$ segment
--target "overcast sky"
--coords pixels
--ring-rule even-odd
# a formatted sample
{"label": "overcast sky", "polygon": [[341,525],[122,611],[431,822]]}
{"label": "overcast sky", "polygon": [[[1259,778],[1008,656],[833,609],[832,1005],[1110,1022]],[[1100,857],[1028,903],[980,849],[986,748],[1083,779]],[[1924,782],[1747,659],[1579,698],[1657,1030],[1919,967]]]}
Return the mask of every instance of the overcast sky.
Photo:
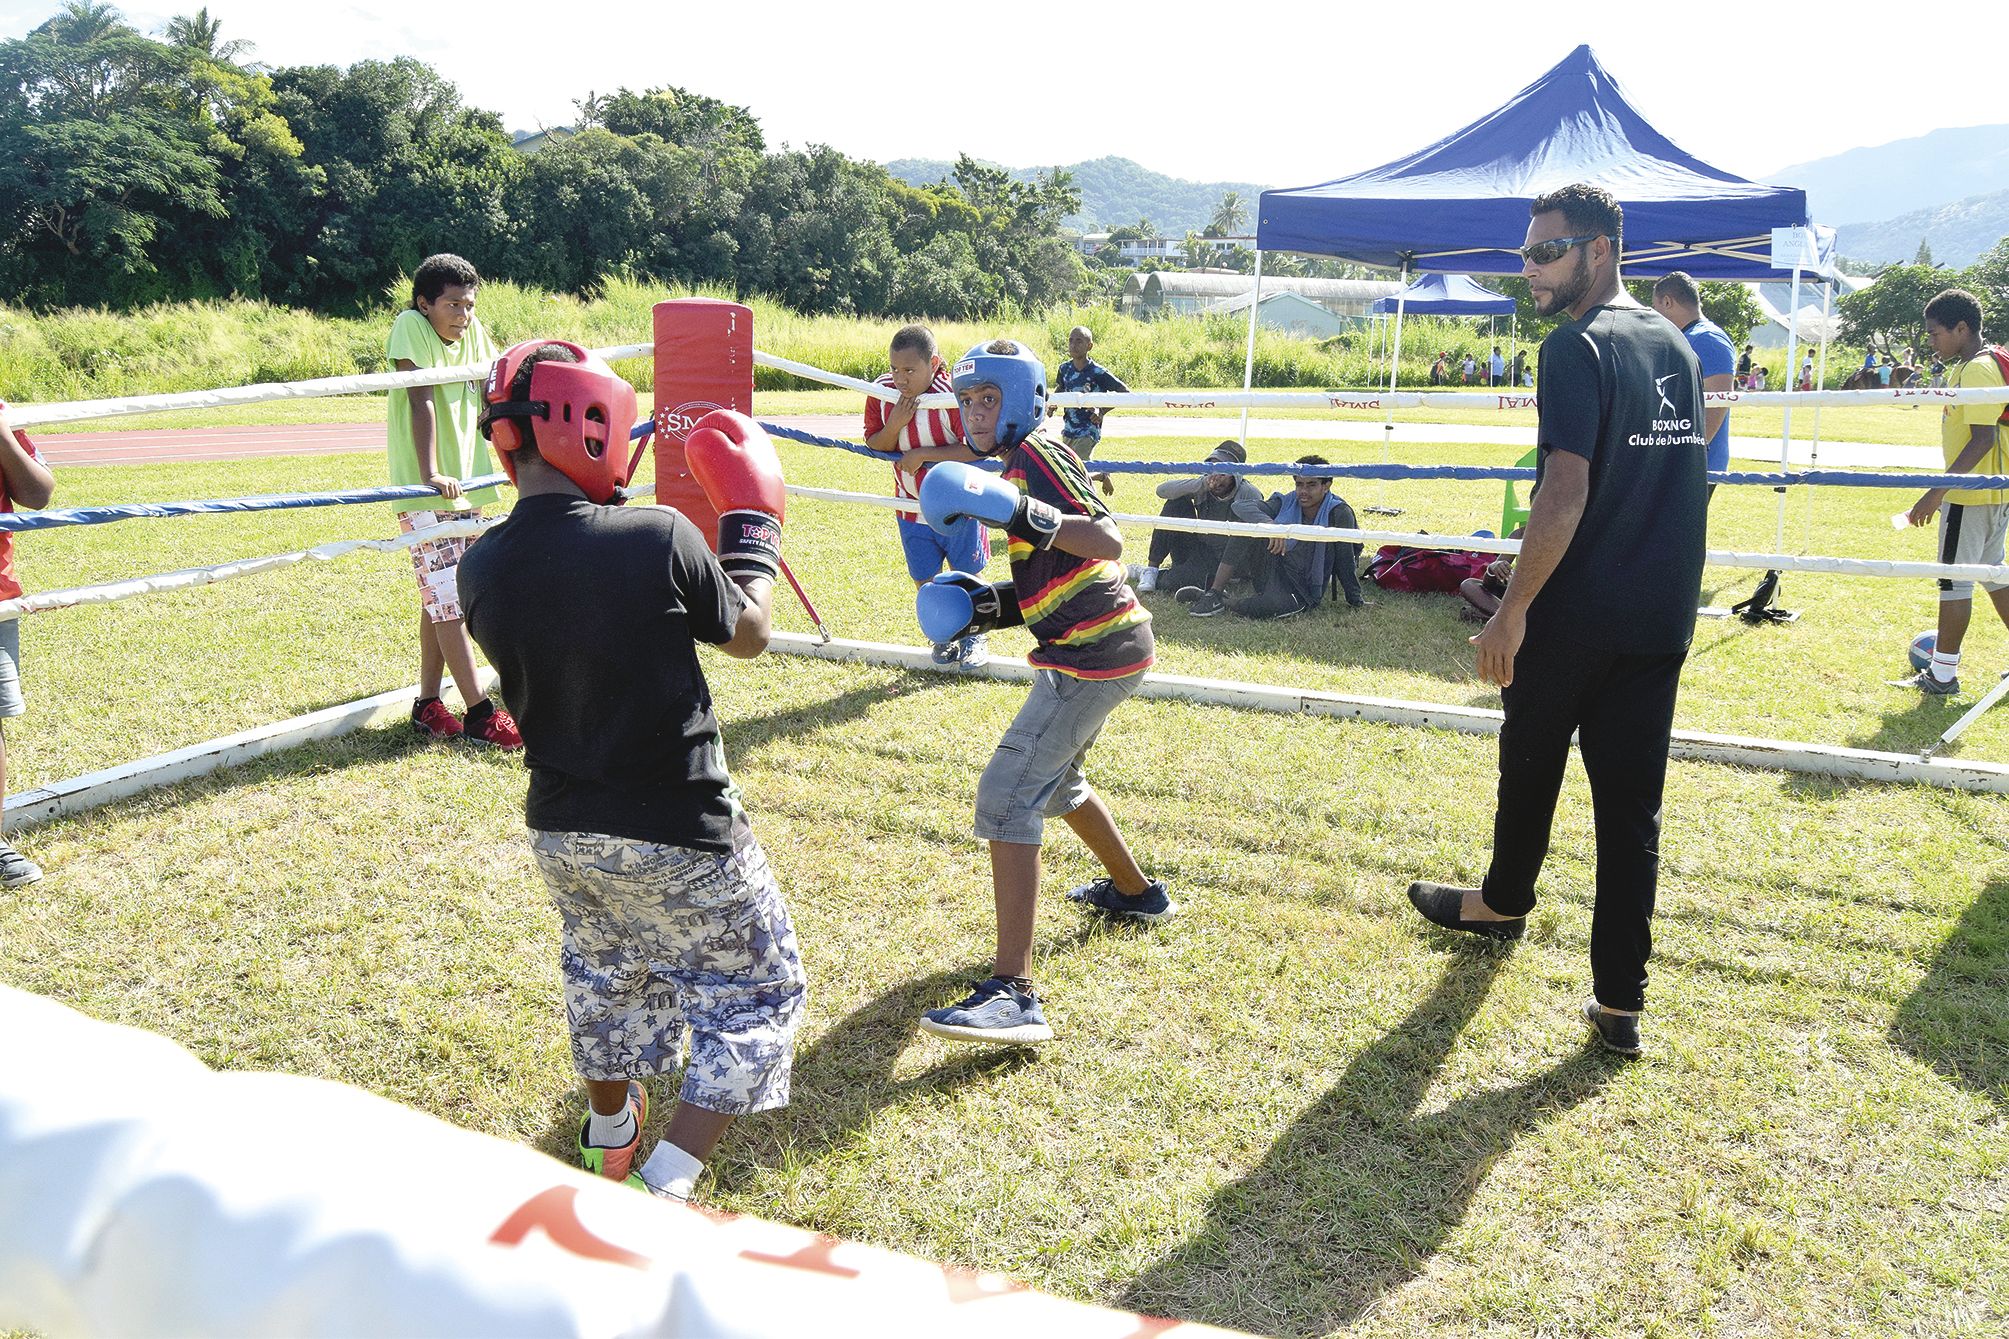
{"label": "overcast sky", "polygon": [[[1287,186],[1325,181],[1413,151],[1486,113],[1586,40],[1648,118],[1687,151],[1738,174],[1764,179],[1783,166],[1950,126],[2004,122],[1999,40],[1981,64],[1949,69],[1925,9],[1910,10],[1912,35],[1892,35],[1889,6],[1810,5],[1823,26],[1787,30],[1791,7],[1746,1],[1632,6],[1632,16],[1604,18],[1620,6],[1545,0],[1356,6],[1294,0],[1263,6],[1108,3],[903,3],[856,7],[864,23],[833,21],[838,6],[791,0],[693,3],[689,0],[326,1],[208,0],[227,37],[253,42],[251,58],[278,66],[414,56],[442,71],[472,104],[497,111],[511,130],[570,123],[576,97],[673,83],[752,110],[772,145],[826,143],[856,158],[953,157],[960,151],[1012,166],[1040,166],[1117,154],[1177,178]],[[55,0],[0,0],[0,37],[18,37],[56,11]],[[151,1],[121,6],[129,21],[149,33],[194,6]]]}

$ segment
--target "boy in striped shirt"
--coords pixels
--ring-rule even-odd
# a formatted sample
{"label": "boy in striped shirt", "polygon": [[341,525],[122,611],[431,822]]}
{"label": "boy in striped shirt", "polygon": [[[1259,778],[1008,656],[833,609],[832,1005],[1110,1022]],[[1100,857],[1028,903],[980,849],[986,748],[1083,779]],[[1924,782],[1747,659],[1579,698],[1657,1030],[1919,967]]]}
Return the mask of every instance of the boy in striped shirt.
{"label": "boy in striped shirt", "polygon": [[1031,691],[983,772],[977,788],[975,834],[989,843],[998,926],[995,972],[959,1004],[925,1013],[920,1027],[938,1036],[969,1042],[1023,1044],[1051,1040],[1029,972],[1045,818],[1062,817],[1107,871],[1106,876],[1070,891],[1069,898],[1108,915],[1153,923],[1176,911],[1163,882],[1149,877],[1133,857],[1103,800],[1085,781],[1084,760],[1109,713],[1135,692],[1155,656],[1150,617],[1124,579],[1121,535],[1075,451],[1036,432],[1046,414],[1046,381],[1042,362],[1014,340],[998,340],[971,350],[951,374],[969,449],[982,456],[1003,454],[1003,479],[960,465],[943,465],[922,491],[921,506],[932,525],[971,515],[1008,533],[1012,581],[990,588],[956,573],[930,583],[924,601],[942,585],[984,598],[986,613],[971,617],[971,627],[1024,624],[1038,642],[1026,661],[1036,672]]}
{"label": "boy in striped shirt", "polygon": [[[951,458],[970,459],[961,446],[963,425],[956,409],[920,409],[916,402],[923,394],[951,392],[949,376],[930,328],[912,323],[895,332],[888,351],[891,370],[876,382],[900,393],[899,401],[891,405],[876,397],[867,398],[864,413],[864,440],[868,448],[895,458],[895,496],[913,502],[928,464],[906,460],[907,452],[949,449]],[[939,533],[918,517],[899,512],[895,520],[909,575],[919,587],[943,570],[980,573],[988,560],[988,537],[974,518],[966,518],[947,534]],[[932,660],[937,665],[963,664],[977,669],[989,660],[985,640],[979,633],[952,642],[933,645]]]}

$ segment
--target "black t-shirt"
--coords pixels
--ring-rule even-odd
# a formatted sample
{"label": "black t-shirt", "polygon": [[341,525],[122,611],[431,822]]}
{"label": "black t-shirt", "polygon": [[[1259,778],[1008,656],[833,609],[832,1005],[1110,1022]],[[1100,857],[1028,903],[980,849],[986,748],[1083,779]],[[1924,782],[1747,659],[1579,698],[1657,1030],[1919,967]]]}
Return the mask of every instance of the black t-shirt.
{"label": "black t-shirt", "polygon": [[594,832],[723,853],[730,852],[737,805],[695,642],[729,642],[744,604],[737,586],[723,574],[695,526],[678,512],[659,506],[603,507],[572,495],[543,494],[520,498],[510,515],[471,545],[459,566],[459,589],[468,631],[500,674],[502,695],[522,731],[530,776],[525,819],[533,830]]}
{"label": "black t-shirt", "polygon": [[1581,319],[1559,327],[1544,340],[1540,353],[1537,486],[1554,451],[1568,451],[1590,461],[1585,511],[1565,556],[1529,607],[1528,631],[1622,653],[1651,654],[1682,651],[1693,636],[1705,549],[1706,489],[1701,371],[1682,333],[1651,308],[1595,307]]}

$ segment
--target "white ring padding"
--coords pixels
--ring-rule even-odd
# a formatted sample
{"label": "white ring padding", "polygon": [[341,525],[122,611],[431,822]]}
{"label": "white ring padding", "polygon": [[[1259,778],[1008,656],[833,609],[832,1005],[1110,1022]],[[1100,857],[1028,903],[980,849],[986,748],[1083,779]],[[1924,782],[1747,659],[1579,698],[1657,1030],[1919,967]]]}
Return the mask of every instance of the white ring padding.
{"label": "white ring padding", "polygon": [[[2009,766],[1977,760],[1970,761],[1678,729],[1672,732],[1670,755],[1676,758],[1875,781],[1921,783],[1942,788],[2009,793]],[[1480,734],[1498,734],[1504,716],[1499,709],[1429,703],[1162,673],[1154,669],[1141,676],[1138,698],[1168,698],[1213,706],[1330,716],[1370,722]],[[951,676],[1025,682],[1037,672],[1022,658],[996,654],[981,668],[932,664],[928,648],[838,639],[826,643],[802,633],[775,632],[767,652],[855,662]]]}
{"label": "white ring padding", "polygon": [[0,602],[0,622],[19,619],[22,615],[85,605],[110,603],[145,594],[203,586],[274,570],[309,560],[328,561],[360,551],[394,552],[434,540],[476,534],[495,521],[485,520],[448,522],[393,539],[331,542],[308,549],[108,583],[42,592]]}
{"label": "white ring padding", "polygon": [[[8,419],[15,426],[23,427],[156,412],[250,404],[280,400],[318,398],[482,380],[489,370],[486,364],[479,369],[431,369],[359,375],[140,396],[9,406]],[[626,345],[590,351],[608,361],[647,355],[652,345]]]}
{"label": "white ring padding", "polygon": [[[1520,552],[1521,541],[1477,536],[1401,532],[1302,525],[1272,525],[1115,513],[1110,518],[1122,524],[1195,533],[1293,538],[1315,542],[1357,542],[1376,545],[1393,544],[1415,548],[1513,554]],[[1710,566],[1875,577],[1912,578],[1924,577],[2009,583],[2009,565],[1923,563],[1710,550],[1705,557]],[[789,485],[788,493],[819,500],[870,505],[918,515],[918,504],[906,499]]]}

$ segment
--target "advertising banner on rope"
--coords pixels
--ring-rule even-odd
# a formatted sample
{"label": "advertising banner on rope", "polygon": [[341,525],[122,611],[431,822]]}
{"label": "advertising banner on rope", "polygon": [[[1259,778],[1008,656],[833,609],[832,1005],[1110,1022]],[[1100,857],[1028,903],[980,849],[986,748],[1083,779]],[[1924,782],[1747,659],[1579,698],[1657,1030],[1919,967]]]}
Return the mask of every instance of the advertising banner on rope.
{"label": "advertising banner on rope", "polygon": [[342,1084],[277,1074],[214,1072],[169,1039],[100,1022],[25,991],[0,986],[0,1332],[24,1326],[47,1336],[405,1335],[560,1336],[1042,1335],[1044,1339],[1126,1339],[1224,1333],[1061,1300],[1012,1282],[749,1218],[711,1214],[579,1172],[531,1149],[469,1132]]}

